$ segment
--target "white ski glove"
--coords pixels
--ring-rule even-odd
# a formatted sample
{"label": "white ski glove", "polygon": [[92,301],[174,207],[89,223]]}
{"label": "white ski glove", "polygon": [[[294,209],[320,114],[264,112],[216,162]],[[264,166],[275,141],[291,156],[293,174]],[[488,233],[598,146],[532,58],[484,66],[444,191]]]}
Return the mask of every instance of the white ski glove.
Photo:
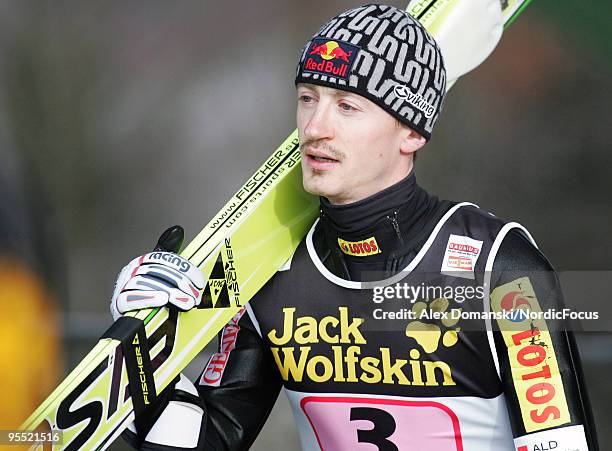
{"label": "white ski glove", "polygon": [[200,304],[205,283],[204,276],[198,268],[187,260],[173,252],[178,252],[184,234],[182,228],[176,226],[165,231],[160,238],[154,252],[148,253],[134,259],[121,270],[116,281],[110,307],[111,313],[115,321],[126,312],[134,310],[164,306],[171,304],[184,311],[191,309]]}

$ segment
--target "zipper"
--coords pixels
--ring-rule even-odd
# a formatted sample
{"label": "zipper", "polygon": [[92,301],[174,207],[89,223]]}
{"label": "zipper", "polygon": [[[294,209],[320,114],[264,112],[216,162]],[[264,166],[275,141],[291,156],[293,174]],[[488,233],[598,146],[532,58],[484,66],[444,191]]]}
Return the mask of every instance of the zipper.
{"label": "zipper", "polygon": [[404,242],[397,219],[397,211],[395,211],[393,217],[389,216],[387,216],[387,217],[390,221],[401,244],[405,243]]}

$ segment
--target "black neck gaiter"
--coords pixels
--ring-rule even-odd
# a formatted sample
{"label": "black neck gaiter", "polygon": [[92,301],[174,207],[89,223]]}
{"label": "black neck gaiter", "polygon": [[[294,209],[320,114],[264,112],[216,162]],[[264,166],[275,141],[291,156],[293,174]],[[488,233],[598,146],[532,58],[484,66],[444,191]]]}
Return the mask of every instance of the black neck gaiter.
{"label": "black neck gaiter", "polygon": [[430,195],[416,183],[416,177],[413,172],[396,184],[363,200],[351,204],[341,205],[333,205],[325,198],[321,198],[321,219],[320,223],[326,245],[330,253],[326,266],[338,276],[352,280],[378,280],[391,275],[402,269],[416,253],[433,228],[438,219],[450,206],[448,202],[440,202],[437,197]]}

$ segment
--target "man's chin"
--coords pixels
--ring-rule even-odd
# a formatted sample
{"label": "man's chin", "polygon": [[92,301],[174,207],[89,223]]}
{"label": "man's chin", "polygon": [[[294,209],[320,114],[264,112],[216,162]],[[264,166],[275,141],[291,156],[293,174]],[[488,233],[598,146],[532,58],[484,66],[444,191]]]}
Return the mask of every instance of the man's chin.
{"label": "man's chin", "polygon": [[305,176],[303,179],[303,186],[305,191],[313,195],[324,197],[334,197],[336,193],[336,190],[334,190],[319,181],[308,180]]}

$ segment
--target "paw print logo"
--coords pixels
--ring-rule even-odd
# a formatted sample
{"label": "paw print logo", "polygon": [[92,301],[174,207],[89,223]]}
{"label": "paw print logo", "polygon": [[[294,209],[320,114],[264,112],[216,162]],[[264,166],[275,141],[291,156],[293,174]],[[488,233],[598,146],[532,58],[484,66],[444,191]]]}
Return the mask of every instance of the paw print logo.
{"label": "paw print logo", "polygon": [[[459,327],[455,327],[460,318],[454,318],[448,310],[449,302],[446,298],[438,298],[430,302],[419,301],[414,304],[412,310],[416,318],[421,318],[424,311],[429,310],[427,317],[432,317],[436,314],[447,312],[447,317],[439,320],[433,319],[414,320],[407,325],[405,333],[407,337],[413,338],[423,349],[427,353],[435,352],[438,348],[441,342],[446,347],[452,347],[458,342],[458,332],[462,329]],[[462,309],[455,309],[460,312]],[[428,321],[432,322],[423,322],[423,320]]]}

